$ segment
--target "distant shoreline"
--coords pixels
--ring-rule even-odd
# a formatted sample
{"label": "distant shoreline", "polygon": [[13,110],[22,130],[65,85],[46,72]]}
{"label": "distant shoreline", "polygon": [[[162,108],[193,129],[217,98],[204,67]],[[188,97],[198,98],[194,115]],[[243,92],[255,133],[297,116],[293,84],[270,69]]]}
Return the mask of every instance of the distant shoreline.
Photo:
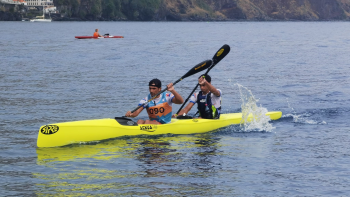
{"label": "distant shoreline", "polygon": [[[233,21],[350,21],[350,1],[336,0],[323,1],[315,0],[281,1],[269,0],[262,1],[258,0],[181,0],[177,1],[169,0],[139,0],[135,1],[127,0],[108,0],[94,1],[90,3],[86,0],[72,1],[55,1],[55,13],[51,13],[51,18],[55,21],[158,21],[210,21],[214,22]],[[42,8],[32,9],[24,5],[14,6],[0,4],[0,20],[5,21],[21,21],[23,17],[31,19],[42,14]]]}

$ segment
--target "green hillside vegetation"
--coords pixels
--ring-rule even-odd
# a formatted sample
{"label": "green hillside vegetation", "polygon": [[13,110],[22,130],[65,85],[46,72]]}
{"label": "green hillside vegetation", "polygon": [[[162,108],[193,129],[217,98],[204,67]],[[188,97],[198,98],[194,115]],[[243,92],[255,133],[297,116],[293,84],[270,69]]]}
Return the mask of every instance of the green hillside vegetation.
{"label": "green hillside vegetation", "polygon": [[54,3],[58,8],[63,16],[70,19],[91,20],[121,20],[144,21],[182,21],[193,20],[197,21],[206,20],[349,20],[350,14],[350,0],[54,0]]}

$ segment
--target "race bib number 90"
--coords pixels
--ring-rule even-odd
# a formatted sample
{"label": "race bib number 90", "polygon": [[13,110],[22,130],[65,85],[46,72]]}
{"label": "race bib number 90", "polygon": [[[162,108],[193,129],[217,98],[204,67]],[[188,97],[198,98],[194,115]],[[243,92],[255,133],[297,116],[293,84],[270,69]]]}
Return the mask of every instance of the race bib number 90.
{"label": "race bib number 90", "polygon": [[149,110],[151,115],[152,114],[164,113],[165,109],[162,107],[158,109],[158,108],[151,109]]}

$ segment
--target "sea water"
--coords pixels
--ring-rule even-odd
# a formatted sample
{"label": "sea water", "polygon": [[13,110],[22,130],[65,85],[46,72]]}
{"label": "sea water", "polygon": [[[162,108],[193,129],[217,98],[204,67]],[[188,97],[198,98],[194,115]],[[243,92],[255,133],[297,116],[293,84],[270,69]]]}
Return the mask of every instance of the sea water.
{"label": "sea water", "polygon": [[[350,110],[350,23],[346,22],[54,22],[50,23],[0,22],[0,196],[349,196],[350,132],[349,126]],[[52,148],[36,148],[38,129],[43,125],[59,122],[118,117],[137,107],[139,101],[148,94],[148,82],[154,78],[159,78],[163,85],[176,81],[195,65],[212,57],[223,44],[231,45],[231,52],[210,71],[213,86],[222,90],[222,113],[235,113],[254,114],[254,121],[203,134],[126,137],[91,143]],[[174,87],[185,98],[196,84],[199,76],[195,75],[185,79]],[[125,39],[104,39],[76,40],[74,36],[92,35],[97,27],[102,34],[122,35]],[[262,115],[267,111],[283,111],[282,119],[270,122]],[[147,114],[143,112],[134,120],[147,118]],[[173,105],[174,113],[179,109],[179,105]],[[196,112],[195,106],[190,115]]]}

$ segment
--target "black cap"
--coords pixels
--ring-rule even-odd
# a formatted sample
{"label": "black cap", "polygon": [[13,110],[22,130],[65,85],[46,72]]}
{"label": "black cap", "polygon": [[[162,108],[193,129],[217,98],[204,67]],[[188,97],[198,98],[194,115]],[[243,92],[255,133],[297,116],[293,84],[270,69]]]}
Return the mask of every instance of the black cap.
{"label": "black cap", "polygon": [[200,78],[204,76],[204,78],[205,78],[207,82],[211,83],[211,78],[208,74],[204,74],[199,77]]}
{"label": "black cap", "polygon": [[160,88],[161,88],[161,81],[159,79],[155,78],[156,79],[152,79],[149,83],[149,86],[154,86]]}

